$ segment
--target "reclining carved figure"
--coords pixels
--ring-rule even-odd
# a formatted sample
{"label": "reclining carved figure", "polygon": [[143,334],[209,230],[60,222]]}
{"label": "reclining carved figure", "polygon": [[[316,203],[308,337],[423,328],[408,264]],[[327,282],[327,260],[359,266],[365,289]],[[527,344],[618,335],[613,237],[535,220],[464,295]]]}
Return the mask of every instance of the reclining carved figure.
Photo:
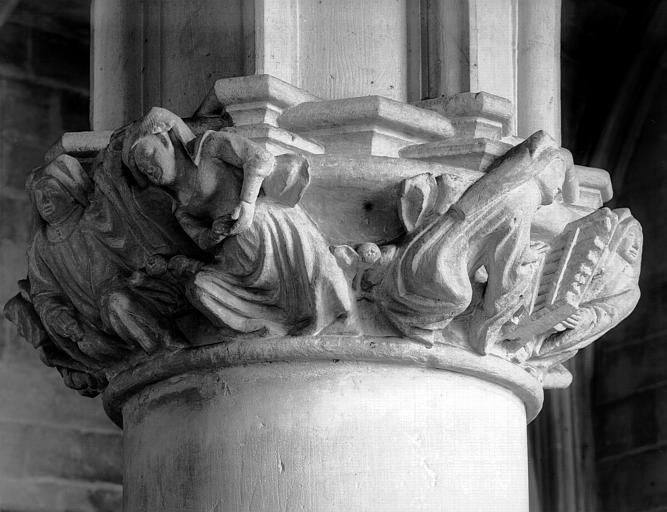
{"label": "reclining carved figure", "polygon": [[127,261],[112,251],[105,243],[98,225],[100,203],[91,196],[92,182],[76,159],[62,155],[33,174],[29,186],[38,224],[29,252],[29,270],[30,296],[35,309],[51,338],[74,358],[91,365],[121,356],[126,352],[141,348],[150,354],[162,346],[182,346],[187,342],[167,319],[179,294],[169,282],[144,276],[138,281]]}
{"label": "reclining carved figure", "polygon": [[298,334],[315,334],[338,319],[346,318],[352,306],[347,285],[342,271],[336,264],[321,233],[298,204],[309,180],[308,165],[303,157],[292,155],[274,157],[260,146],[245,138],[230,132],[207,131],[197,138],[179,117],[164,109],[154,107],[145,118],[137,136],[123,149],[126,164],[172,194],[177,204],[176,217],[183,228],[197,244],[215,258],[215,263],[206,266],[185,258],[172,259],[169,266],[177,273],[194,274],[187,288],[189,300],[215,324],[241,333]]}

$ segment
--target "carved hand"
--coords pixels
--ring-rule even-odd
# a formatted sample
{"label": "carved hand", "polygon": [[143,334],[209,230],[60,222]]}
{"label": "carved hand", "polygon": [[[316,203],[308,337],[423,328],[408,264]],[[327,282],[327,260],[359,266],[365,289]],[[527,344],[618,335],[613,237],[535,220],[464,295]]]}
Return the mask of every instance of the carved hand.
{"label": "carved hand", "polygon": [[178,277],[183,277],[196,274],[203,265],[203,263],[183,255],[178,255],[171,258],[168,265],[168,270]]}
{"label": "carved hand", "polygon": [[56,333],[64,337],[72,340],[78,342],[83,339],[84,333],[76,319],[70,314],[62,311],[55,319],[52,324],[52,326]]}
{"label": "carved hand", "polygon": [[212,224],[211,228],[209,232],[209,239],[214,243],[218,243],[224,238],[230,235],[232,227],[237,223],[234,222],[235,218],[231,215],[225,215],[215,219]]}
{"label": "carved hand", "polygon": [[234,210],[231,218],[236,220],[229,234],[232,235],[236,235],[241,233],[248,229],[253,221],[255,209],[255,203],[250,203],[245,201],[241,201]]}
{"label": "carved hand", "polygon": [[588,309],[580,309],[576,311],[565,320],[562,323],[566,328],[573,329],[584,325],[592,321],[592,316]]}
{"label": "carved hand", "polygon": [[60,373],[66,386],[77,391],[84,396],[92,397],[97,396],[104,387],[106,383],[88,373],[79,371],[64,367],[57,367]]}
{"label": "carved hand", "polygon": [[553,354],[565,353],[569,349],[579,344],[586,335],[586,329],[595,324],[596,316],[592,309],[586,307],[578,310],[560,324],[567,329],[554,336],[549,337],[539,348],[537,352],[540,357],[544,357]]}
{"label": "carved hand", "polygon": [[535,242],[531,242],[530,246],[525,249],[522,258],[522,264],[532,264],[537,262],[541,256],[547,252],[550,246],[542,242],[537,241]]}

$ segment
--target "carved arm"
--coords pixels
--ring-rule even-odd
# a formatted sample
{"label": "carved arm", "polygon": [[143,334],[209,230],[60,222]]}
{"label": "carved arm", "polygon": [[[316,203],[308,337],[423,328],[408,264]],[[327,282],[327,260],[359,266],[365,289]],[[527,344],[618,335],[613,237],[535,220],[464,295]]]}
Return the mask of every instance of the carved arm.
{"label": "carved arm", "polygon": [[210,132],[205,142],[205,146],[202,150],[203,154],[220,159],[230,164],[243,169],[243,183],[239,201],[253,204],[257,198],[264,178],[270,174],[275,164],[275,158],[271,153],[252,141],[236,134],[227,132]]}
{"label": "carved arm", "polygon": [[189,214],[181,208],[177,208],[173,214],[183,229],[192,240],[203,250],[207,250],[213,247],[217,244],[224,238],[224,234],[216,234],[207,226],[205,222],[200,219]]}

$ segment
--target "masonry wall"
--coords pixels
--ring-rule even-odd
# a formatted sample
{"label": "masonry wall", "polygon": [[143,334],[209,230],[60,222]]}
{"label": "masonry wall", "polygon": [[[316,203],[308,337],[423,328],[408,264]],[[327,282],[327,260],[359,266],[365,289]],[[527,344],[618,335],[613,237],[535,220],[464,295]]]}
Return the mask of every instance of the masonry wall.
{"label": "masonry wall", "polygon": [[[13,326],[3,318],[0,322],[0,511],[60,512],[121,511],[121,432],[105,417],[99,400],[82,397],[64,386],[56,370],[44,367],[31,346],[18,336]],[[16,280],[26,275],[25,254],[30,222],[30,209],[23,187],[28,171],[40,164],[44,152],[62,132],[88,129],[89,36],[87,27],[69,25],[67,18],[59,19],[40,10],[39,2],[21,2],[0,30],[0,305],[16,292]]]}

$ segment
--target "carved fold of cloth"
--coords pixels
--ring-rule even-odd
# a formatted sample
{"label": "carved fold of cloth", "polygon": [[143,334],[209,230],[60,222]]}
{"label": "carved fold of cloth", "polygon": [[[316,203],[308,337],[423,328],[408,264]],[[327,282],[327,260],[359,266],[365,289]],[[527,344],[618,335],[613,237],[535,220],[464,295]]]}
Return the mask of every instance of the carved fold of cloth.
{"label": "carved fold of cloth", "polygon": [[530,234],[533,217],[538,208],[553,201],[552,193],[561,188],[564,196],[571,196],[575,187],[571,173],[571,156],[543,132],[538,132],[505,154],[479,181],[471,185],[446,213],[434,216],[413,233],[389,269],[379,289],[378,302],[389,321],[404,335],[430,344],[438,341],[442,331],[453,319],[466,311],[473,301],[473,274],[483,266],[489,277],[480,303],[474,310],[470,323],[470,343],[479,353],[485,353],[501,336],[501,327],[523,303],[530,273]]}
{"label": "carved fold of cloth", "polygon": [[267,334],[284,335],[315,334],[338,319],[345,319],[350,312],[351,304],[348,287],[342,272],[333,258],[324,239],[306,213],[298,206],[290,207],[282,205],[265,196],[257,201],[254,221],[248,230],[223,242],[217,255],[216,263],[205,267],[197,274],[188,290],[190,299],[214,324],[227,326],[244,333],[263,331]]}
{"label": "carved fold of cloth", "polygon": [[472,215],[463,220],[451,211],[433,221],[411,239],[390,269],[381,289],[381,305],[385,314],[395,327],[408,336],[429,344],[438,341],[438,336],[451,320],[465,311],[473,299],[472,273],[483,265],[489,274],[487,289],[496,293],[485,295],[485,301],[476,312],[478,336],[471,335],[471,343],[482,352],[489,328],[500,327],[503,315],[508,315],[520,306],[524,285],[521,261],[529,243],[531,216],[541,202],[538,187],[533,181],[528,181],[506,196],[507,201],[496,204],[482,215]]}
{"label": "carved fold of cloth", "polygon": [[[94,368],[98,362],[117,355],[117,350],[132,350],[134,341],[147,351],[153,351],[168,332],[172,337],[171,317],[189,307],[184,300],[181,287],[173,280],[148,277],[143,271],[140,283],[132,279],[132,274],[143,269],[148,258],[154,255],[195,254],[196,249],[171,216],[171,200],[165,193],[156,189],[141,189],[131,184],[130,178],[120,165],[120,153],[114,148],[124,136],[124,130],[119,130],[112,138],[112,142],[96,161],[94,168],[94,190],[87,190],[80,216],[58,229],[49,228],[43,220],[37,223],[29,254],[30,293],[34,307],[51,338],[55,340],[75,358]],[[61,337],[50,327],[62,313],[81,321],[87,338],[79,346]]]}

